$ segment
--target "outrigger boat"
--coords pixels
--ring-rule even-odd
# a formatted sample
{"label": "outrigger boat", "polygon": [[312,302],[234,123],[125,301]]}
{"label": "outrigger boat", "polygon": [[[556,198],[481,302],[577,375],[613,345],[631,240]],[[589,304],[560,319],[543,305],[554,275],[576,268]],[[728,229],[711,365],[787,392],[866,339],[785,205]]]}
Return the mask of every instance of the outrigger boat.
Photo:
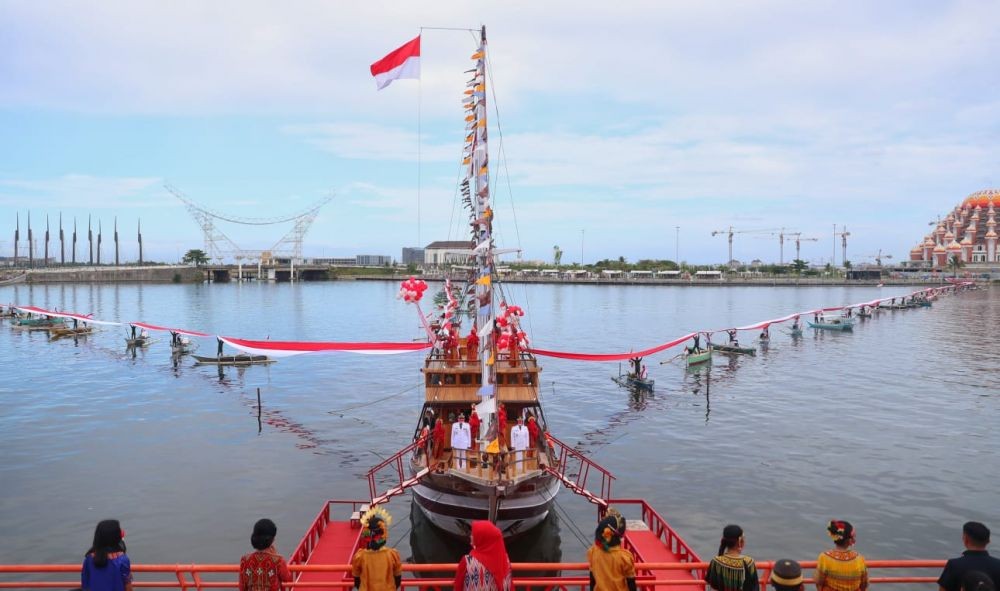
{"label": "outrigger boat", "polygon": [[238,354],[236,355],[229,355],[213,357],[205,356],[192,355],[197,364],[232,366],[239,366],[265,364],[273,363],[276,361],[264,355],[256,355]]}
{"label": "outrigger boat", "polygon": [[30,315],[27,317],[17,319],[12,327],[17,329],[31,331],[37,330],[46,331],[63,326],[65,323],[65,319],[60,317],[40,316],[34,316]]}
{"label": "outrigger boat", "polygon": [[808,321],[809,327],[816,329],[842,331],[852,331],[854,323],[853,319],[844,317],[825,317],[821,316],[818,321]]}
{"label": "outrigger boat", "polygon": [[700,367],[704,364],[711,361],[713,348],[701,349],[697,344],[689,348],[686,347],[683,355],[686,363],[686,368],[691,368]]}
{"label": "outrigger boat", "polygon": [[712,350],[727,354],[738,354],[755,356],[757,351],[755,347],[743,347],[731,344],[718,344],[709,342],[709,348]]}
{"label": "outrigger boat", "polygon": [[72,336],[77,337],[82,336],[86,336],[94,332],[94,328],[86,324],[79,326],[74,320],[74,326],[70,327],[58,327],[50,329],[50,339],[53,340],[65,337]]}
{"label": "outrigger boat", "polygon": [[632,370],[626,373],[621,373],[621,368],[619,365],[619,375],[610,378],[620,386],[633,390],[653,391],[655,380],[645,377],[645,369],[642,365],[642,357],[631,358]]}

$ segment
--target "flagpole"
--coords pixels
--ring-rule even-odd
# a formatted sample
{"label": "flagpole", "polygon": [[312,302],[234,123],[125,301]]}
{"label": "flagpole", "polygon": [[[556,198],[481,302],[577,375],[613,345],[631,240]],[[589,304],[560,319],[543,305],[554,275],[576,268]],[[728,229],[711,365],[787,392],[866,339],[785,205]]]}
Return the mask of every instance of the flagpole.
{"label": "flagpole", "polygon": [[[418,154],[417,175],[417,241],[416,248],[423,248],[421,240],[421,170],[422,166],[421,149],[422,139],[421,141],[422,103],[422,77],[418,77],[418,92],[417,149]],[[421,28],[420,35],[422,40],[423,27]]]}

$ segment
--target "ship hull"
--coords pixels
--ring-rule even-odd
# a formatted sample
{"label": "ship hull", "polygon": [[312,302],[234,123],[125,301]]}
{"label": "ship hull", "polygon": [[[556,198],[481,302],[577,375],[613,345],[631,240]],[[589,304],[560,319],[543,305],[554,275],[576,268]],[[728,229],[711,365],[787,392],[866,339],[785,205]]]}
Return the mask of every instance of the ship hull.
{"label": "ship hull", "polygon": [[[484,486],[482,494],[457,494],[419,483],[412,490],[413,501],[425,516],[435,527],[463,539],[468,538],[472,521],[489,519],[489,497]],[[548,474],[532,479],[537,487],[535,492],[500,498],[498,506],[496,525],[506,537],[514,537],[535,528],[546,518],[561,486],[558,480]]]}

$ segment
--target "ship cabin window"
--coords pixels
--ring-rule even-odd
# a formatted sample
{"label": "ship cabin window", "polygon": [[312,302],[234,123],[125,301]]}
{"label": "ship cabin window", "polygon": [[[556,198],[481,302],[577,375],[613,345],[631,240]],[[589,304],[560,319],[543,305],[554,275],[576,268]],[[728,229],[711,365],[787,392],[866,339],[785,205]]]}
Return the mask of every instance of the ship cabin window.
{"label": "ship cabin window", "polygon": [[523,379],[522,383],[525,385],[534,385],[534,374],[530,373],[526,373],[523,375]]}
{"label": "ship cabin window", "polygon": [[431,385],[433,386],[440,385],[442,380],[441,379],[441,374],[435,373],[429,373],[427,377],[427,385]]}
{"label": "ship cabin window", "polygon": [[477,385],[481,385],[482,383],[482,378],[481,374],[475,374],[475,384]]}
{"label": "ship cabin window", "polygon": [[444,384],[447,385],[454,385],[456,382],[456,378],[455,374],[450,373],[444,375]]}
{"label": "ship cabin window", "polygon": [[467,374],[462,374],[458,377],[460,377],[460,384],[465,385],[471,385],[473,376],[472,374],[469,374],[465,373]]}

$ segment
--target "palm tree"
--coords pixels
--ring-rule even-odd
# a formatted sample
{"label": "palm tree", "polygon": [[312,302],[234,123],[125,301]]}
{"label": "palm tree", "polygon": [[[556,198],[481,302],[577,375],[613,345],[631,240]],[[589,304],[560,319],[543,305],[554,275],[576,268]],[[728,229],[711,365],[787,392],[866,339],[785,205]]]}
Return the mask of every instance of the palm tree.
{"label": "palm tree", "polygon": [[949,259],[947,263],[948,268],[953,271],[953,277],[957,278],[958,271],[966,265],[957,255],[952,255]]}
{"label": "palm tree", "polygon": [[806,261],[799,259],[795,259],[792,263],[792,267],[796,274],[800,275],[808,267],[808,263]]}

